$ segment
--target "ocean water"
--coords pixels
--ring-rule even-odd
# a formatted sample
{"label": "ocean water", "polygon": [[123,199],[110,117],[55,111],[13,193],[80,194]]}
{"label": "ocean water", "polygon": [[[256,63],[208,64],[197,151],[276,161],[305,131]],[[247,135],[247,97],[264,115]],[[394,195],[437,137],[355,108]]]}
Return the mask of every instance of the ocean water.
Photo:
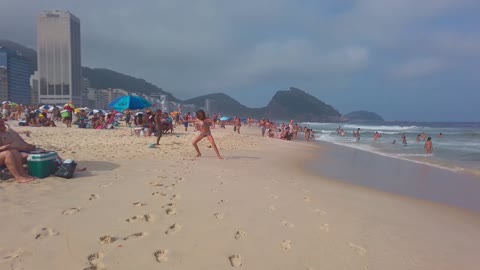
{"label": "ocean water", "polygon": [[[362,150],[377,154],[418,163],[426,164],[456,172],[465,172],[480,175],[480,123],[434,123],[389,122],[380,124],[370,123],[355,124],[351,123],[302,123],[302,126],[306,126],[315,130],[315,139]],[[423,132],[425,132],[427,136],[432,138],[433,146],[433,154],[424,154],[424,141],[416,142],[417,135]],[[353,131],[360,127],[361,140],[357,141],[353,136]],[[345,136],[341,136],[337,134],[336,129],[340,126],[345,132]],[[383,136],[375,142],[373,137],[378,130]],[[402,145],[402,133],[407,137],[407,145]],[[442,132],[442,138],[437,137]],[[396,143],[392,144],[395,139]]]}

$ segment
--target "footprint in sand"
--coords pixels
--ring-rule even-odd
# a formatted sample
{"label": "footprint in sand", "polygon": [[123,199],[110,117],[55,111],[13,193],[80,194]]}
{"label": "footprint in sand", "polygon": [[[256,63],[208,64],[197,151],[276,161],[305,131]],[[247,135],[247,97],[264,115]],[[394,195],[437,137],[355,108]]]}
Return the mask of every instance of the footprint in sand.
{"label": "footprint in sand", "polygon": [[59,232],[58,232],[53,229],[48,227],[43,227],[45,228],[41,228],[39,232],[35,234],[35,239],[43,239],[48,238],[50,237],[59,235]]}
{"label": "footprint in sand", "polygon": [[161,262],[160,263],[168,261],[168,255],[167,257],[168,250],[164,249],[160,249],[154,252],[155,259],[156,257],[157,262]]}
{"label": "footprint in sand", "polygon": [[176,194],[172,195],[173,196],[169,199],[172,200],[178,200],[182,197],[178,194]]}
{"label": "footprint in sand", "polygon": [[161,208],[169,208],[177,206],[176,205],[176,204],[172,202],[173,203],[167,203],[167,204],[162,206]]}
{"label": "footprint in sand", "polygon": [[176,183],[184,181],[184,178],[182,177],[174,177]]}
{"label": "footprint in sand", "polygon": [[221,200],[216,204],[220,204],[219,205],[228,203],[230,201],[226,200],[223,199]]}
{"label": "footprint in sand", "polygon": [[24,252],[22,249],[16,249],[18,250],[10,251],[5,251],[0,253],[0,263],[3,263],[8,261],[13,260],[20,257]]}
{"label": "footprint in sand", "polygon": [[328,214],[324,211],[319,209],[312,209],[312,212],[315,214],[324,215]]}
{"label": "footprint in sand", "polygon": [[361,246],[353,244],[354,243],[348,243],[349,247],[353,249],[355,251],[360,255],[365,255],[367,252],[367,250]]}
{"label": "footprint in sand", "polygon": [[329,224],[325,224],[327,223],[323,224],[320,226],[320,230],[322,231],[329,232]]}
{"label": "footprint in sand", "polygon": [[286,250],[290,250],[292,246],[292,244],[290,240],[284,240],[281,244],[282,249]]}
{"label": "footprint in sand", "polygon": [[167,194],[163,192],[153,192],[152,195],[153,196],[161,195],[162,196],[166,196]]}
{"label": "footprint in sand", "polygon": [[231,264],[231,266],[235,267],[239,267],[242,266],[242,260],[240,255],[236,254],[235,254],[233,255],[232,255],[228,257]]}
{"label": "footprint in sand", "polygon": [[146,203],[138,202],[134,202],[132,203],[134,207],[142,207],[148,205]]}
{"label": "footprint in sand", "polygon": [[134,216],[125,220],[128,222],[135,222],[140,221],[151,222],[153,220],[153,216],[149,214],[143,214],[145,215],[140,215]]}
{"label": "footprint in sand", "polygon": [[173,208],[168,208],[165,210],[167,215],[175,215],[176,213],[176,209],[172,207]]}
{"label": "footprint in sand", "polygon": [[244,231],[238,230],[240,231],[237,231],[235,235],[235,239],[241,239],[245,237],[246,237],[246,232]]}
{"label": "footprint in sand", "polygon": [[224,217],[224,213],[215,213],[214,216],[218,219],[223,219]]}
{"label": "footprint in sand", "polygon": [[105,265],[103,264],[102,259],[104,257],[104,253],[102,252],[95,252],[97,253],[90,254],[87,258],[87,259],[90,266],[89,268],[82,269],[85,270],[95,270],[106,269]]}
{"label": "footprint in sand", "polygon": [[310,197],[304,197],[304,199],[302,199],[306,202],[310,202],[311,201]]}
{"label": "footprint in sand", "polygon": [[179,224],[176,223],[172,225],[167,229],[168,230],[164,233],[167,234],[174,234],[180,231],[181,227]]}
{"label": "footprint in sand", "polygon": [[270,205],[269,208],[271,211],[275,211],[276,210],[276,206],[274,205]]}
{"label": "footprint in sand", "polygon": [[101,244],[107,244],[115,242],[119,238],[108,235],[104,235],[99,238]]}
{"label": "footprint in sand", "polygon": [[153,182],[148,183],[152,186],[156,187],[160,187],[165,185],[163,183]]}
{"label": "footprint in sand", "polygon": [[101,197],[97,194],[90,194],[89,200],[95,200],[100,198]]}
{"label": "footprint in sand", "polygon": [[274,199],[278,199],[279,197],[279,196],[274,194],[270,194],[269,197],[269,198]]}
{"label": "footprint in sand", "polygon": [[282,220],[281,223],[283,226],[290,228],[294,228],[295,226],[295,225],[285,220]]}
{"label": "footprint in sand", "polygon": [[100,188],[105,188],[110,186],[114,183],[111,182],[109,183],[99,185]]}
{"label": "footprint in sand", "polygon": [[211,189],[211,192],[215,193],[218,192],[218,189],[214,188],[215,189]]}
{"label": "footprint in sand", "polygon": [[135,239],[138,239],[143,237],[147,234],[143,232],[138,232],[140,233],[135,233],[123,238],[124,241]]}
{"label": "footprint in sand", "polygon": [[69,215],[74,214],[80,211],[80,208],[72,208],[62,211],[62,215]]}

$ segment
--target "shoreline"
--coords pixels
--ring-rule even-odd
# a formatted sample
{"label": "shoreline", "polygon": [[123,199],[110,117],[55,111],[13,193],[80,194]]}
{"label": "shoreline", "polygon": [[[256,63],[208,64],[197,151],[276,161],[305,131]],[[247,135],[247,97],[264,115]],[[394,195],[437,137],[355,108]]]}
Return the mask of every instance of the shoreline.
{"label": "shoreline", "polygon": [[[322,176],[335,179],[339,181],[401,195],[429,201],[480,213],[480,199],[476,193],[480,188],[479,175],[460,172],[454,172],[426,164],[421,164],[365,151],[326,142],[317,142],[321,145],[325,145],[330,159],[323,159],[323,163],[317,159],[316,161],[319,168],[315,169],[315,162],[311,162],[307,168]],[[332,164],[341,164],[343,170],[332,170]]]}
{"label": "shoreline", "polygon": [[[128,130],[92,132],[58,129],[35,130],[30,140],[44,140],[44,145],[79,142],[79,147],[67,147],[64,152],[88,167],[88,171],[76,173],[71,180],[49,177],[31,184],[0,183],[0,201],[3,207],[0,217],[3,221],[0,233],[0,269],[141,269],[156,269],[160,267],[171,269],[228,269],[238,262],[244,269],[476,269],[476,247],[480,237],[480,215],[353,185],[314,175],[303,167],[316,155],[323,155],[327,149],[313,144],[284,142],[256,136],[258,129],[248,127],[243,134],[237,135],[228,130],[213,129],[212,133],[225,160],[218,160],[205,141],[199,144],[203,157],[195,159],[191,140],[193,132],[163,137],[159,148],[147,148],[151,141],[128,136]],[[87,141],[78,138],[91,135]],[[114,146],[114,153],[108,152]]]}

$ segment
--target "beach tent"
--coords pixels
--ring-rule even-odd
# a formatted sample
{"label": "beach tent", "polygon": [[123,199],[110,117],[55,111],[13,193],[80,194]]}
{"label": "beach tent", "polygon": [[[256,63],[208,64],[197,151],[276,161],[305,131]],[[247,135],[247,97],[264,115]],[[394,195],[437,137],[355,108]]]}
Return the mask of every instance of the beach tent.
{"label": "beach tent", "polygon": [[224,116],[219,119],[222,121],[226,121],[231,119],[231,117]]}
{"label": "beach tent", "polygon": [[107,107],[112,108],[118,111],[124,111],[127,109],[135,110],[150,107],[152,104],[146,100],[138,96],[134,96],[126,95],[128,96],[123,96],[116,99],[109,103]]}

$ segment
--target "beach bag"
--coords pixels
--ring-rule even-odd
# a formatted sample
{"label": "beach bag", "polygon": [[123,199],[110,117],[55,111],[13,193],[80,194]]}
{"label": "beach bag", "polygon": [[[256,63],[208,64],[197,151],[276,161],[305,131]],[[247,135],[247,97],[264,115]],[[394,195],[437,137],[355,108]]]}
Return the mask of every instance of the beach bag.
{"label": "beach bag", "polygon": [[65,159],[61,165],[60,165],[55,173],[55,177],[56,176],[68,179],[72,178],[76,168],[77,164],[73,160],[69,159],[66,160]]}

